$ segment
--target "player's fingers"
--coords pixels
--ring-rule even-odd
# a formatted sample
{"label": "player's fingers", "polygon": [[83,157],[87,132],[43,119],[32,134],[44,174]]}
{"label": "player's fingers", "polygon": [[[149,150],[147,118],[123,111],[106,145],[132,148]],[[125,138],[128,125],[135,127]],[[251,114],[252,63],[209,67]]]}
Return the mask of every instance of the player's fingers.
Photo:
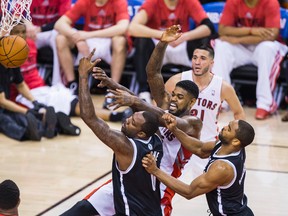
{"label": "player's fingers", "polygon": [[92,67],[96,67],[94,66],[99,63],[101,60],[99,57],[98,59],[97,59],[93,62],[92,63]]}
{"label": "player's fingers", "polygon": [[91,59],[94,54],[96,50],[94,47],[93,49],[87,57],[89,59]]}

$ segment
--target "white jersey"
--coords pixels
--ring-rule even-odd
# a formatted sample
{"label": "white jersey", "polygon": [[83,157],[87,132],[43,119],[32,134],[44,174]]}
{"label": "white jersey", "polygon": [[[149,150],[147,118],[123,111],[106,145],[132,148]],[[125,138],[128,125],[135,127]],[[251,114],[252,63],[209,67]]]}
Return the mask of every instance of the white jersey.
{"label": "white jersey", "polygon": [[[197,117],[201,119],[203,123],[203,126],[201,131],[200,140],[205,142],[206,141],[211,141],[216,140],[219,131],[218,126],[218,119],[219,111],[221,107],[221,102],[222,104],[221,98],[222,78],[216,75],[214,75],[210,83],[206,88],[199,92],[199,96],[196,102],[191,109],[190,114]],[[202,174],[205,167],[209,159],[202,159],[195,155],[193,155],[185,168],[183,172],[183,178],[188,179],[190,183],[193,179]],[[193,81],[192,72],[191,70],[182,72],[181,80],[189,80]],[[190,177],[186,178],[188,174]]]}

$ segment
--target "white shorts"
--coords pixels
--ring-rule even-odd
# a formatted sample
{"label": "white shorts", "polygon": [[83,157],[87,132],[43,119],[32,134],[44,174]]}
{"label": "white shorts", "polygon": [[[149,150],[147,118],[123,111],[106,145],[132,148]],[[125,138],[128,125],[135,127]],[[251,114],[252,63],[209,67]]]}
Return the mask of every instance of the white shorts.
{"label": "white shorts", "polygon": [[[96,49],[94,56],[92,57],[92,61],[93,61],[98,58],[99,58],[105,61],[106,63],[111,64],[112,58],[111,47],[112,39],[110,38],[89,38],[91,39],[87,39],[86,41],[88,45],[90,53],[95,47]],[[80,52],[76,58],[75,65],[79,65],[79,62],[80,60],[83,56]]]}
{"label": "white shorts", "polygon": [[97,211],[101,216],[108,216],[115,215],[114,201],[113,194],[113,187],[112,180],[109,180],[103,185],[98,188],[89,194],[86,198]]}
{"label": "white shorts", "polygon": [[[63,84],[59,83],[55,85],[50,87],[51,86],[46,86],[40,87],[30,90],[34,98],[39,102],[45,104],[45,105],[54,107],[56,113],[58,112],[62,112],[68,115],[70,114],[71,108],[71,102],[78,96],[73,95],[68,88],[66,88]],[[16,101],[28,107],[29,108],[33,108],[33,106],[32,102],[28,100],[24,97],[21,95],[16,96]]]}

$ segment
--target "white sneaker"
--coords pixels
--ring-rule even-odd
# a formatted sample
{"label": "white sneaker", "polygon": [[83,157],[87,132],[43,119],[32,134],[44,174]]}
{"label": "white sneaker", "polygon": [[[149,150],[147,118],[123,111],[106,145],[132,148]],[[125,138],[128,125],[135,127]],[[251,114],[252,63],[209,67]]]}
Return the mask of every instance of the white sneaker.
{"label": "white sneaker", "polygon": [[139,93],[139,98],[145,101],[150,104],[152,103],[151,95],[150,92],[146,91],[147,92],[143,92]]}

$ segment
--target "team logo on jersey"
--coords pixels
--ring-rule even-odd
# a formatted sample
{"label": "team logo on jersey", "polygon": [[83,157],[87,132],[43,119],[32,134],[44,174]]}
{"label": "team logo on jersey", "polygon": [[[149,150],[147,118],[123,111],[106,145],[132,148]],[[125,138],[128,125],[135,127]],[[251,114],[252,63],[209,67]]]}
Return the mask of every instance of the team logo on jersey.
{"label": "team logo on jersey", "polygon": [[212,90],[211,95],[214,96],[215,96],[215,90]]}
{"label": "team logo on jersey", "polygon": [[245,17],[250,19],[253,18],[252,14],[249,12],[247,12],[245,16]]}
{"label": "team logo on jersey", "polygon": [[101,9],[98,14],[100,16],[105,16],[106,14],[105,10]]}
{"label": "team logo on jersey", "polygon": [[152,150],[153,148],[152,144],[149,143],[148,146],[149,150]]}
{"label": "team logo on jersey", "polygon": [[170,13],[169,17],[167,18],[170,20],[174,20],[176,17],[174,13]]}
{"label": "team logo on jersey", "polygon": [[44,0],[42,4],[42,6],[49,6],[49,0]]}

